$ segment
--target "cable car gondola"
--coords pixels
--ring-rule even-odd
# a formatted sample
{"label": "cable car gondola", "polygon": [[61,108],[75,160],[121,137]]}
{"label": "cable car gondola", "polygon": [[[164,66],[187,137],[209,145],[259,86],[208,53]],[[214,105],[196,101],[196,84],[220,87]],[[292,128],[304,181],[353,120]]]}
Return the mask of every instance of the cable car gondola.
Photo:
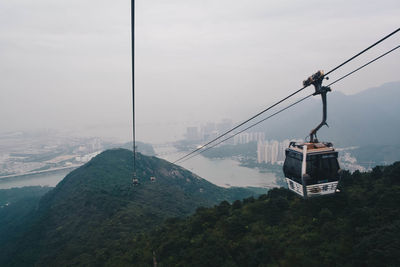
{"label": "cable car gondola", "polygon": [[338,161],[338,153],[334,148],[332,143],[324,142],[319,142],[316,135],[317,131],[324,125],[326,125],[327,110],[326,97],[327,92],[331,91],[329,87],[322,86],[324,75],[322,71],[319,71],[303,82],[304,86],[314,85],[315,89],[314,95],[320,94],[323,102],[323,117],[322,121],[316,128],[312,130],[309,136],[309,142],[299,143],[291,142],[285,153],[286,158],[284,163],[283,170],[286,180],[289,189],[305,198],[316,196],[332,194],[338,191],[337,186],[340,179],[340,169]]}

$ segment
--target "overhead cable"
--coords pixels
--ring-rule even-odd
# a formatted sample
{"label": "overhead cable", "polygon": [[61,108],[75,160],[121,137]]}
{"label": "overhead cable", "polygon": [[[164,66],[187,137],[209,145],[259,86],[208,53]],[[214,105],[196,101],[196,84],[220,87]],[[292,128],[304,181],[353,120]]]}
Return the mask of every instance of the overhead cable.
{"label": "overhead cable", "polygon": [[[305,89],[308,85],[301,88],[280,100],[275,103],[267,108],[256,114],[227,131],[221,134],[212,140],[203,145],[189,153],[181,157],[173,162],[174,164],[190,156],[199,151],[218,140],[224,136],[232,132],[240,127],[256,118],[278,105]],[[373,44],[368,47],[357,54],[350,58],[333,69],[329,71],[323,76],[326,76],[331,73],[335,71],[341,67],[354,59],[364,53],[368,50],[400,31],[400,27],[398,29],[387,35]]]}
{"label": "overhead cable", "polygon": [[210,146],[203,150],[198,152],[197,154],[193,155],[190,157],[183,160],[181,161],[183,162],[201,154],[228,140],[241,133],[257,125],[273,117],[284,111],[297,104],[303,101],[312,96],[314,95],[312,94],[309,95],[293,103],[265,118],[259,121],[232,135],[231,135],[217,143],[211,146]]}
{"label": "overhead cable", "polygon": [[[199,152],[195,154],[194,155],[194,151],[191,156],[180,161],[184,162],[209,150],[224,142],[245,131],[271,118],[301,102],[307,99],[312,96],[314,95],[312,94],[309,95],[289,105],[282,109],[263,119],[255,123],[254,123],[240,131],[210,146],[203,150],[204,146],[199,147],[196,152]],[[399,48],[400,48],[400,45],[392,49],[377,57],[363,65],[354,70],[339,78],[327,85],[328,86],[330,86],[340,81],[354,73],[358,71],[372,63],[385,56]]]}
{"label": "overhead cable", "polygon": [[229,130],[222,134],[205,144],[191,152],[173,162],[174,163],[176,163],[193,154],[205,147],[218,140],[224,136],[228,134],[245,124],[257,117],[261,115],[267,111],[283,102],[301,91],[307,87],[305,86],[286,97],[280,100],[279,101],[260,112],[246,120]]}
{"label": "overhead cable", "polygon": [[397,28],[396,30],[389,34],[384,37],[373,44],[357,54],[345,61],[336,67],[326,73],[325,76],[328,75],[339,68],[356,58],[370,49],[375,46],[382,42],[393,35],[400,31],[400,28]]}
{"label": "overhead cable", "polygon": [[132,88],[132,128],[133,148],[133,179],[136,179],[136,144],[135,123],[135,1],[131,0],[131,38],[132,52],[131,50],[132,56]]}
{"label": "overhead cable", "polygon": [[399,45],[394,48],[388,51],[372,60],[363,65],[356,69],[348,73],[340,78],[329,84],[326,86],[330,86],[343,79],[358,71],[372,63],[385,56],[399,48],[400,48],[400,45]]}

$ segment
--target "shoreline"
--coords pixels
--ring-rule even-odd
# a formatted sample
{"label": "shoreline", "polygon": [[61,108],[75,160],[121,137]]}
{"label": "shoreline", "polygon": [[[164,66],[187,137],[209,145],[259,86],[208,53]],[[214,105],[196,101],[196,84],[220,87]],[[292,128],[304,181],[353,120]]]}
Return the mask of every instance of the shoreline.
{"label": "shoreline", "polygon": [[[71,170],[71,171],[83,165],[75,165],[73,166],[55,168],[47,170],[37,171],[20,174],[9,175],[5,176],[0,176],[0,183],[5,182],[9,182],[17,180],[25,180],[33,179],[36,175],[40,175],[47,174],[49,175],[64,171]],[[33,177],[28,177],[31,176]]]}

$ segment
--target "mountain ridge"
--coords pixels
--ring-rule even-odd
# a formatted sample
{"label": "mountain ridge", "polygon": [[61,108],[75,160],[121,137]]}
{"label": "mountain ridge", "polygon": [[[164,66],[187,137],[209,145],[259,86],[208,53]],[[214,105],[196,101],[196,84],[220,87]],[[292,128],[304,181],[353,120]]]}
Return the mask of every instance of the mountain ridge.
{"label": "mountain ridge", "polygon": [[[329,93],[327,97],[327,122],[329,127],[322,127],[319,133],[320,141],[331,141],[337,146],[366,146],[371,144],[378,145],[382,145],[399,144],[398,134],[400,131],[400,118],[395,114],[400,114],[400,106],[397,102],[400,97],[400,81],[388,83],[377,87],[370,88],[353,95],[346,95],[340,92],[336,92],[333,87],[333,92]],[[280,114],[279,119],[275,118],[271,118],[268,122],[253,128],[253,131],[265,131],[268,139],[274,139],[278,140],[289,139],[302,139],[321,121],[322,113],[322,103],[319,96],[312,99],[301,103],[295,106],[288,111]],[[360,135],[360,132],[369,133]]]}
{"label": "mountain ridge", "polygon": [[[41,199],[35,214],[27,223],[29,227],[20,238],[8,244],[2,244],[0,252],[0,264],[8,266],[18,266],[26,263],[46,266],[51,265],[82,265],[88,258],[94,258],[95,266],[105,261],[108,253],[117,254],[122,242],[134,245],[133,238],[136,234],[152,229],[167,218],[185,216],[191,213],[199,206],[210,206],[226,199],[231,200],[247,197],[255,193],[247,189],[235,188],[227,189],[216,186],[180,167],[158,158],[137,154],[137,175],[140,179],[140,183],[137,187],[132,184],[132,168],[133,152],[123,149],[112,149],[101,153],[86,164],[67,175],[55,188],[44,195]],[[151,181],[150,177],[155,177],[156,181]]]}
{"label": "mountain ridge", "polygon": [[[13,242],[0,245],[0,266],[152,266],[154,259],[161,266],[342,266],[396,266],[400,263],[397,254],[400,243],[400,210],[398,204],[400,200],[400,161],[389,166],[377,167],[367,173],[344,171],[340,185],[340,193],[319,198],[303,199],[284,188],[273,189],[257,198],[249,197],[231,202],[223,201],[216,205],[220,199],[233,199],[250,193],[246,190],[232,191],[217,187],[184,169],[157,158],[138,155],[138,173],[142,180],[140,186],[133,186],[131,180],[132,152],[122,149],[105,151],[86,165],[68,175],[66,179],[42,198],[35,217],[28,223],[30,227]],[[157,177],[153,183],[148,177]],[[206,203],[205,207],[199,207],[201,203]],[[208,194],[206,199],[200,197]]]}

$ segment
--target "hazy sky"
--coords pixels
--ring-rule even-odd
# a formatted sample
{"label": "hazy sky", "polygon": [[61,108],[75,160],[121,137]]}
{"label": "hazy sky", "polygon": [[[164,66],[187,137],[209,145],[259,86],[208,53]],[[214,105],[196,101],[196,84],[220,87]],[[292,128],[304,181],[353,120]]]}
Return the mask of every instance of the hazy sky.
{"label": "hazy sky", "polygon": [[[228,117],[236,121],[242,120],[301,87],[303,79],[320,69],[327,71],[400,26],[400,4],[399,0],[365,1],[341,1],[229,0],[136,0],[137,26],[136,75],[137,135],[140,140],[158,142],[178,135],[184,126]],[[81,132],[127,140],[131,134],[130,19],[130,1],[79,0],[1,0],[0,8],[0,131],[52,128]],[[351,94],[387,82],[399,80],[400,50],[353,76],[335,85],[332,89]],[[334,79],[378,55],[400,44],[400,33],[363,57],[330,76]]]}

